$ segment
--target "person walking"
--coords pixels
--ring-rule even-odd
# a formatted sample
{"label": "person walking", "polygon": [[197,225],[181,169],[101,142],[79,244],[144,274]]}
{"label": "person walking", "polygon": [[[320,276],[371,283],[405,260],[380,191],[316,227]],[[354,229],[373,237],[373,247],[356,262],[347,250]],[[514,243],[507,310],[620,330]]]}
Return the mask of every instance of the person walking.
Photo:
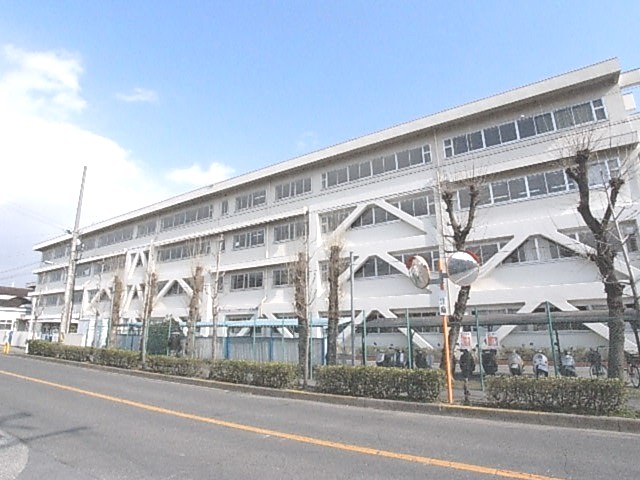
{"label": "person walking", "polygon": [[13,330],[9,330],[5,332],[5,333],[3,345],[3,353],[5,354],[9,354],[10,350],[13,333]]}

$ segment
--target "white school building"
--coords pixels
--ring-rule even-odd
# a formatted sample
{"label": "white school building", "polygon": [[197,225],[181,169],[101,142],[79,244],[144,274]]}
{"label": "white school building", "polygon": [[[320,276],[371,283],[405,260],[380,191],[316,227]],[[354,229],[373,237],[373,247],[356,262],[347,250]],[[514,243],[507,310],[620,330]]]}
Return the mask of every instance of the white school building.
{"label": "white school building", "polygon": [[[155,271],[158,281],[151,317],[186,320],[193,291],[191,278],[196,267],[203,267],[205,281],[198,335],[212,335],[212,301],[218,301],[218,336],[274,335],[294,338],[296,329],[287,321],[295,317],[291,266],[301,251],[309,255],[310,317],[315,320],[326,318],[328,306],[327,262],[330,245],[340,244],[344,258],[340,302],[343,320],[350,320],[352,305],[357,326],[365,319],[418,319],[437,315],[438,294],[415,288],[403,263],[408,256],[422,254],[433,266],[451,251],[448,222],[441,197],[442,185],[456,188],[456,208],[463,219],[469,204],[466,186],[471,178],[483,178],[482,199],[468,243],[481,260],[480,276],[472,286],[469,308],[484,314],[537,312],[549,302],[557,311],[606,310],[603,286],[595,265],[584,257],[593,239],[578,214],[576,185],[563,172],[576,141],[589,134],[594,152],[591,166],[594,208],[606,208],[605,186],[609,177],[621,174],[625,180],[616,212],[629,254],[632,275],[640,281],[640,253],[637,232],[640,202],[639,147],[640,116],[632,92],[640,83],[640,69],[623,71],[615,58],[383,130],[177,196],[79,230],[80,246],[75,273],[71,330],[79,343],[102,344],[111,313],[114,274],[124,282],[119,324],[137,324],[141,321],[146,275]],[[43,254],[33,298],[32,336],[55,339],[60,324],[72,235],[65,235],[33,246]],[[493,330],[503,346],[535,346],[541,334],[548,346],[548,334],[530,325],[502,325]],[[607,324],[597,322],[570,327],[576,345],[591,346],[606,344]],[[400,344],[407,329],[376,327],[369,341]],[[419,347],[439,346],[438,327],[425,327],[413,338]],[[351,346],[349,327],[339,337],[345,349]],[[618,270],[628,277],[628,267],[620,254]],[[625,349],[637,350],[630,331]],[[316,326],[312,336],[323,337],[323,327]],[[456,288],[451,284],[450,298],[455,300]],[[634,303],[628,288],[627,305]],[[216,294],[212,285],[219,280]]]}

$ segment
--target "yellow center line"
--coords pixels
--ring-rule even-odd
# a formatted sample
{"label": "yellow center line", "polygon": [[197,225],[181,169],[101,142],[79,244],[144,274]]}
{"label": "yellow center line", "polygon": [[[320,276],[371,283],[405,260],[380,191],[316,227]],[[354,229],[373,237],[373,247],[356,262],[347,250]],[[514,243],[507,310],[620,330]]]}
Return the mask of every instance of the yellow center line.
{"label": "yellow center line", "polygon": [[523,480],[563,480],[559,478],[470,464],[396,452],[325,440],[232,422],[188,413],[129,400],[61,384],[0,370],[0,374],[84,395],[149,411],[237,430],[289,440],[302,443],[356,453],[451,469],[484,474],[496,477]]}

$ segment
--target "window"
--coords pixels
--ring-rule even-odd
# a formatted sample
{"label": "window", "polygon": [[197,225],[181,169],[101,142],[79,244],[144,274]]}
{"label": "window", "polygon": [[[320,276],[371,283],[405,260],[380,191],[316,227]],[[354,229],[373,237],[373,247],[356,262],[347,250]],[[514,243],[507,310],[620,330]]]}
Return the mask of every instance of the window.
{"label": "window", "polygon": [[236,197],[236,211],[239,211],[247,209],[256,207],[262,205],[266,203],[266,190],[262,189],[249,194],[243,195]]}
{"label": "window", "polygon": [[483,148],[491,147],[520,139],[524,139],[549,132],[595,121],[606,119],[606,114],[602,100],[598,99],[593,101],[556,110],[553,114],[548,112],[532,116],[521,116],[517,121],[505,123],[501,125],[488,127],[481,130],[443,140],[445,158]]}
{"label": "window", "polygon": [[133,233],[134,227],[130,226],[119,229],[115,231],[100,235],[98,238],[98,244],[100,247],[114,244],[133,239]]}
{"label": "window", "polygon": [[485,141],[487,147],[498,145],[501,143],[500,138],[500,133],[498,127],[492,127],[483,130]]}
{"label": "window", "polygon": [[555,123],[557,128],[560,129],[568,128],[574,126],[574,122],[572,113],[570,107],[554,111],[554,115]]}
{"label": "window", "polygon": [[311,177],[308,178],[300,179],[290,182],[282,184],[276,186],[276,195],[275,197],[276,201],[284,199],[301,195],[305,193],[311,192]]}
{"label": "window", "polygon": [[517,139],[517,134],[516,127],[514,122],[510,122],[499,126],[501,142],[502,143],[513,141]]}
{"label": "window", "polygon": [[176,296],[183,295],[185,292],[183,288],[179,282],[175,281],[174,281],[168,290],[165,292],[165,296]]}
{"label": "window", "polygon": [[360,216],[354,222],[350,227],[353,228],[369,225],[385,223],[390,221],[397,220],[396,216],[381,208],[377,206],[367,207]]}
{"label": "window", "polygon": [[346,219],[353,210],[353,208],[348,208],[326,213],[320,215],[321,229],[323,234],[329,233],[335,231],[340,224]]}
{"label": "window", "polygon": [[355,278],[386,276],[400,273],[393,267],[390,264],[376,256],[374,256],[367,259],[361,267],[354,274]]}
{"label": "window", "polygon": [[524,139],[536,135],[536,131],[533,117],[521,118],[518,122],[517,121],[519,138]]}
{"label": "window", "polygon": [[193,240],[182,242],[159,248],[157,252],[157,258],[158,262],[165,262],[176,261],[201,256],[209,255],[211,252],[211,239],[201,239],[199,240]]}
{"label": "window", "polygon": [[303,220],[299,220],[301,221],[290,222],[274,226],[274,243],[276,243],[294,240],[300,238],[306,237],[306,222]]}
{"label": "window", "polygon": [[259,272],[251,272],[231,275],[231,290],[234,291],[251,289],[262,288],[263,286],[263,272],[261,271]]}
{"label": "window", "polygon": [[140,238],[154,234],[156,231],[157,223],[155,219],[154,220],[150,220],[140,224],[137,227],[136,238]]}
{"label": "window", "polygon": [[436,208],[433,191],[428,191],[388,202],[408,214],[416,217],[426,215],[435,215],[436,211]]}
{"label": "window", "polygon": [[411,149],[395,152],[387,155],[362,162],[355,163],[348,166],[326,172],[322,174],[322,188],[324,189],[333,187],[344,183],[356,181],[360,179],[406,168],[416,165],[431,163],[431,154],[429,144]]}
{"label": "window", "polygon": [[212,218],[213,212],[213,208],[211,204],[202,206],[171,214],[161,218],[161,230],[166,230],[187,224]]}
{"label": "window", "polygon": [[465,153],[469,150],[466,135],[461,135],[463,136],[454,137],[453,140],[453,149],[454,155]]}
{"label": "window", "polygon": [[505,259],[503,263],[521,263],[537,261],[539,258],[538,253],[538,249],[537,238],[531,237],[522,244]]}
{"label": "window", "polygon": [[80,278],[90,276],[91,274],[91,265],[92,264],[89,263],[85,264],[81,264],[76,267],[76,277]]}
{"label": "window", "polygon": [[290,285],[293,281],[293,276],[291,272],[288,268],[282,268],[273,270],[273,287],[281,287]]}
{"label": "window", "polygon": [[240,249],[256,247],[264,245],[264,239],[265,229],[261,228],[253,231],[245,232],[233,235],[233,250],[240,250]]}
{"label": "window", "polygon": [[227,215],[229,210],[228,201],[226,199],[221,202],[221,215]]}
{"label": "window", "polygon": [[539,115],[535,116],[534,119],[536,129],[536,133],[539,134],[545,133],[554,130],[554,126],[552,117],[550,113],[546,113]]}

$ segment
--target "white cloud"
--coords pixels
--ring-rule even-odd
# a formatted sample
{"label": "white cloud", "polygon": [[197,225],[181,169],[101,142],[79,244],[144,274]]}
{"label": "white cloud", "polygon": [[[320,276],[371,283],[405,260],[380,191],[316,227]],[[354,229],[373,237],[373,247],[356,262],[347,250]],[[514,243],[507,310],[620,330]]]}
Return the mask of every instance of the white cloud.
{"label": "white cloud", "polygon": [[218,163],[214,162],[209,165],[208,170],[204,171],[200,166],[195,164],[188,168],[184,169],[176,169],[169,172],[166,177],[173,182],[191,187],[198,187],[213,184],[228,178],[235,172],[231,167]]}
{"label": "white cloud", "polygon": [[[112,140],[74,125],[71,119],[83,110],[87,104],[80,94],[80,79],[83,69],[79,57],[63,52],[27,52],[12,46],[6,46],[0,50],[0,154],[3,170],[0,180],[0,213],[4,227],[0,233],[0,273],[25,262],[26,251],[31,262],[38,259],[31,251],[34,244],[62,234],[62,230],[51,226],[56,225],[73,228],[83,166],[88,166],[80,225],[89,225],[152,203],[177,193],[158,183],[127,150]],[[4,276],[1,283],[8,281]]]}
{"label": "white cloud", "polygon": [[117,93],[116,98],[122,101],[130,103],[154,103],[158,101],[158,96],[156,92],[152,90],[136,87],[129,93]]}

